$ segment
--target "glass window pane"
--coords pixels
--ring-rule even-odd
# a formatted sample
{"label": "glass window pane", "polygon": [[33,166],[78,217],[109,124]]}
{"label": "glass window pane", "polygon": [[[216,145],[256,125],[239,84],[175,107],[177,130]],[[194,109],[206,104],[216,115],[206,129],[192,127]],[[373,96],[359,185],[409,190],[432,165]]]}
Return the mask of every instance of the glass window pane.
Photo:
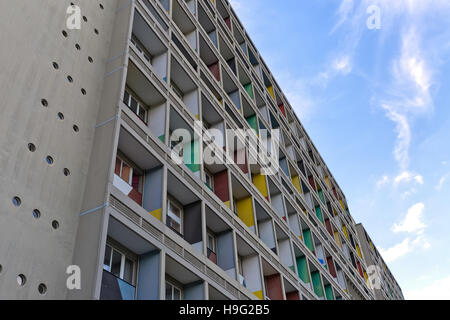
{"label": "glass window pane", "polygon": [[126,90],[124,93],[124,99],[123,101],[128,107],[129,103],[129,94]]}
{"label": "glass window pane", "polygon": [[125,182],[130,183],[130,179],[131,169],[127,164],[123,163],[122,168],[122,173],[121,177]]}
{"label": "glass window pane", "polygon": [[123,280],[131,284],[133,284],[133,261],[129,260],[131,259],[126,258],[125,263],[124,269],[124,273]]}
{"label": "glass window pane", "polygon": [[181,294],[179,289],[178,291],[178,289],[174,287],[174,295],[173,300],[181,300]]}
{"label": "glass window pane", "polygon": [[146,115],[145,111],[141,106],[139,109],[138,115],[142,121],[143,120],[145,123],[146,119],[145,120]]}
{"label": "glass window pane", "polygon": [[181,228],[180,224],[175,221],[176,220],[171,219],[170,224],[170,226],[171,228],[179,233],[181,233]]}
{"label": "glass window pane", "polygon": [[104,270],[109,271],[110,271],[111,259],[111,247],[107,245],[106,246],[105,250],[104,265]]}
{"label": "glass window pane", "polygon": [[121,160],[118,158],[116,158],[115,173],[116,175],[120,176]]}
{"label": "glass window pane", "polygon": [[120,273],[122,256],[121,254],[114,250],[113,251],[112,262],[111,269],[111,273],[118,277],[120,277]]}
{"label": "glass window pane", "polygon": [[132,97],[131,96],[130,108],[134,113],[137,113],[137,108],[138,104],[136,100]]}
{"label": "glass window pane", "polygon": [[172,300],[172,286],[168,283],[166,283],[166,300]]}

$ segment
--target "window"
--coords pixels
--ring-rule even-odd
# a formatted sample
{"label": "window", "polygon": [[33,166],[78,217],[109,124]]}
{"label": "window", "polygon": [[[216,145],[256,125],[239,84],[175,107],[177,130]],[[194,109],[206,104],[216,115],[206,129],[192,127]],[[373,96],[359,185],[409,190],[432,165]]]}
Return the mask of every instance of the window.
{"label": "window", "polygon": [[147,119],[147,108],[126,90],[124,93],[124,98],[123,102],[144,122],[146,123]]}
{"label": "window", "polygon": [[182,290],[178,287],[172,284],[173,283],[166,282],[166,300],[182,300]]}
{"label": "window", "polygon": [[204,181],[207,186],[213,191],[214,191],[214,178],[212,174],[206,170],[205,171],[205,181]]}
{"label": "window", "polygon": [[168,200],[168,226],[174,230],[175,231],[182,235],[183,233],[183,211],[182,207],[177,204],[173,201],[172,200]]}
{"label": "window", "polygon": [[134,265],[135,265],[134,261],[116,249],[107,244],[105,250],[104,264],[103,269],[111,273],[117,277],[121,279],[130,284],[133,284],[134,278]]}
{"label": "window", "polygon": [[132,185],[133,181],[133,168],[121,159],[118,156],[116,159],[115,174],[120,177],[126,182],[130,185]]}
{"label": "window", "polygon": [[215,253],[216,253],[216,238],[212,233],[208,232],[207,237],[207,249],[212,252]]}

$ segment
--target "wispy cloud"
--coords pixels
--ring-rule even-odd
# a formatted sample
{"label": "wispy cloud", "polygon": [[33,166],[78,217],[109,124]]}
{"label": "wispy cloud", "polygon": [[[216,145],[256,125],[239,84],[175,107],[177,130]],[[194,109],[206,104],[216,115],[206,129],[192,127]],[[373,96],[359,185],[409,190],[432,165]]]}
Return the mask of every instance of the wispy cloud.
{"label": "wispy cloud", "polygon": [[442,190],[443,187],[445,183],[448,179],[449,177],[450,179],[450,173],[448,173],[446,174],[440,178],[439,182],[436,186],[435,189],[438,191]]}

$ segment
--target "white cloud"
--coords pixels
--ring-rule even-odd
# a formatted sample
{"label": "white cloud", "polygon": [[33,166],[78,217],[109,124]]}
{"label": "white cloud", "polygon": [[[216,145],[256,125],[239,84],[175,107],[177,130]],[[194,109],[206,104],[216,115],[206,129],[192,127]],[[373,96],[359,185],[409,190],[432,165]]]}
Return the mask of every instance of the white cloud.
{"label": "white cloud", "polygon": [[406,238],[400,243],[388,249],[378,248],[379,251],[382,256],[387,263],[390,263],[404,256],[410,252],[412,251],[412,246],[409,238]]}
{"label": "white cloud", "polygon": [[402,232],[421,234],[423,233],[426,227],[425,223],[423,221],[423,215],[425,207],[424,203],[417,203],[409,209],[403,221],[398,224],[394,224],[393,228],[393,232],[397,233]]}
{"label": "white cloud", "polygon": [[397,260],[418,249],[429,249],[431,246],[430,242],[422,235],[418,235],[413,241],[409,238],[405,238],[402,242],[397,244],[390,248],[386,249],[380,248],[378,247],[379,252],[387,263],[391,263]]}
{"label": "white cloud", "polygon": [[394,184],[398,185],[399,184],[404,183],[408,183],[413,181],[417,183],[418,184],[422,185],[424,184],[424,180],[423,176],[407,171],[404,171],[394,178]]}
{"label": "white cloud", "polygon": [[423,287],[417,289],[406,291],[404,295],[407,300],[450,300],[450,276],[437,280]]}
{"label": "white cloud", "polygon": [[447,173],[447,174],[443,176],[440,180],[438,184],[435,188],[437,191],[443,190],[442,189],[445,183],[450,176],[450,173]]}
{"label": "white cloud", "polygon": [[333,64],[333,68],[335,71],[344,75],[346,75],[352,71],[352,68],[350,56],[346,55],[344,55],[334,60]]}
{"label": "white cloud", "polygon": [[353,11],[354,7],[354,1],[352,0],[342,0],[341,4],[340,5],[336,14],[339,18],[338,22],[335,25],[332,29],[330,33],[330,34],[334,33],[337,29],[347,21],[351,12]]}

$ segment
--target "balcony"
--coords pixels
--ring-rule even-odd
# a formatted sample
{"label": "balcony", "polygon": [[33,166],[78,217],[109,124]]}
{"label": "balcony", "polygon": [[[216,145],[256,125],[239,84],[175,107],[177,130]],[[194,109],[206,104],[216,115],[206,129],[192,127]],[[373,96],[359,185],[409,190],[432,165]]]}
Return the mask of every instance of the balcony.
{"label": "balcony", "polygon": [[238,278],[239,282],[257,297],[262,300],[264,296],[263,291],[262,276],[261,275],[259,257],[256,251],[244,240],[238,235],[236,238],[237,245],[238,263]]}
{"label": "balcony", "polygon": [[262,258],[262,266],[264,279],[265,289],[265,294],[268,300],[284,300],[284,297],[282,285],[282,278],[280,274],[268,263]]}
{"label": "balcony", "polygon": [[136,10],[134,17],[131,42],[133,48],[143,60],[151,66],[153,71],[165,82],[167,81],[168,50],[159,37],[140,14]]}
{"label": "balcony", "polygon": [[229,275],[232,279],[236,279],[236,267],[234,246],[233,231],[231,227],[226,223],[208,206],[206,206],[207,249],[207,256],[212,262],[216,264]]}
{"label": "balcony", "polygon": [[277,249],[275,241],[274,226],[272,218],[270,216],[263,208],[259,203],[255,201],[255,210],[257,222],[258,229],[258,233],[260,238],[268,248],[272,250],[277,255]]}

